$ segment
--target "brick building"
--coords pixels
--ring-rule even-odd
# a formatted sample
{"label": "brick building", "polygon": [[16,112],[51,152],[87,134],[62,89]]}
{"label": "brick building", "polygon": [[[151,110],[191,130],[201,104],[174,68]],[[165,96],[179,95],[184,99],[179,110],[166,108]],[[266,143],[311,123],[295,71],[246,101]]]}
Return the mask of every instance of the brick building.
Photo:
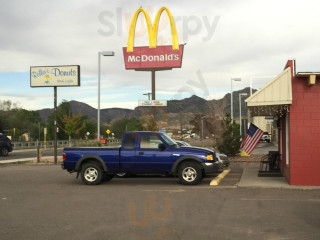
{"label": "brick building", "polygon": [[289,60],[286,65],[282,73],[281,73],[262,88],[246,100],[249,117],[260,116],[273,116],[275,125],[278,129],[278,150],[280,155],[281,165],[281,171],[291,185],[320,186],[320,90],[320,84],[317,80],[320,76],[320,72],[295,72],[295,60]]}

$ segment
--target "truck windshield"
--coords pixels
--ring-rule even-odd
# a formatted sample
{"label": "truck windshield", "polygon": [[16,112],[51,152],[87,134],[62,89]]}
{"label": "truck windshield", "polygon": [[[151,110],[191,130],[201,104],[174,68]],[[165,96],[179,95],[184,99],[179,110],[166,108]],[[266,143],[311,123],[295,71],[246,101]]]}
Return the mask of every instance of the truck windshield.
{"label": "truck windshield", "polygon": [[166,143],[170,146],[176,146],[177,145],[170,137],[163,133],[162,132],[161,136]]}

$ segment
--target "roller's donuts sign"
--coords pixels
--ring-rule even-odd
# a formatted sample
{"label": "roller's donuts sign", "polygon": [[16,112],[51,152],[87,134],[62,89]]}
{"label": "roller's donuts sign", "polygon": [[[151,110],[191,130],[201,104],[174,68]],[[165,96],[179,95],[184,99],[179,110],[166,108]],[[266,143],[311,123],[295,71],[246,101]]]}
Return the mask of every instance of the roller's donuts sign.
{"label": "roller's donuts sign", "polygon": [[[135,13],[132,19],[130,27],[128,42],[128,46],[123,48],[125,64],[126,69],[163,69],[180,68],[182,63],[183,49],[185,45],[179,45],[178,40],[175,24],[172,16],[168,8],[162,6],[157,13],[153,26],[147,13],[143,8],[139,8]],[[169,18],[171,28],[172,40],[172,45],[166,46],[156,46],[157,40],[158,25],[162,11],[166,11]],[[136,22],[138,17],[141,12],[143,13],[147,23],[149,39],[149,46],[138,47],[134,47],[134,39]]]}

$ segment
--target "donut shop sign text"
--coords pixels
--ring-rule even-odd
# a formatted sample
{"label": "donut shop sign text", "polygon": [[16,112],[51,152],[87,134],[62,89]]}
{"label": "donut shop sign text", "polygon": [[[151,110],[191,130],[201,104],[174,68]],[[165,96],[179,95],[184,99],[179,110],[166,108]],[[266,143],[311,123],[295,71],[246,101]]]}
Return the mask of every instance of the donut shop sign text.
{"label": "donut shop sign text", "polygon": [[80,65],[66,65],[64,66],[38,66],[30,67],[30,87],[59,87],[76,86],[80,86]]}

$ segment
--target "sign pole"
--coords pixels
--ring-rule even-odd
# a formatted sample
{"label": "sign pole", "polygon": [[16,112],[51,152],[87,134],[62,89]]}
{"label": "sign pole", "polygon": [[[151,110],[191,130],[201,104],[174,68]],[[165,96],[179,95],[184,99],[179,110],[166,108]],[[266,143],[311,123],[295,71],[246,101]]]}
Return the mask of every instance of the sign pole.
{"label": "sign pole", "polygon": [[[152,80],[152,100],[155,100],[155,69],[153,69],[151,70]],[[154,122],[156,122],[156,111],[155,107],[152,107],[152,111]]]}
{"label": "sign pole", "polygon": [[[54,163],[57,164],[57,129],[58,131],[57,124],[57,87],[80,86],[80,65],[65,65],[61,66],[30,66],[30,87],[54,87],[54,121],[53,125],[54,145]],[[46,140],[44,138],[44,148],[46,148]],[[44,129],[44,137],[46,138],[46,133]]]}
{"label": "sign pole", "polygon": [[152,76],[152,100],[155,100],[155,70],[151,70]]}
{"label": "sign pole", "polygon": [[97,141],[100,142],[100,137],[101,139],[100,134],[100,84],[101,78],[100,80],[101,70],[101,66],[100,68],[101,62],[101,54],[102,53],[98,52],[98,101],[97,118]]}
{"label": "sign pole", "polygon": [[54,163],[57,164],[57,88],[55,85],[54,90]]}
{"label": "sign pole", "polygon": [[43,145],[45,151],[46,149],[46,138],[47,132],[47,128],[44,128],[44,144]]}

